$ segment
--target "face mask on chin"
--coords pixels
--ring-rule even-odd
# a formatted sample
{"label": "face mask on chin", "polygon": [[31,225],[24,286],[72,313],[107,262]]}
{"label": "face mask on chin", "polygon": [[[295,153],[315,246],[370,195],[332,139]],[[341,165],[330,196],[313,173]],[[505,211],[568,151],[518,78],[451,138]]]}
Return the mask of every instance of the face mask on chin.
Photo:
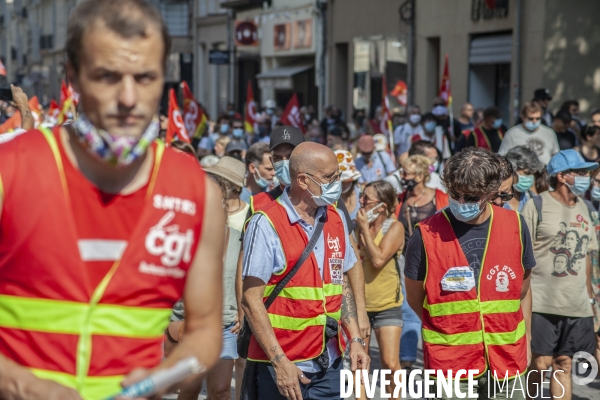
{"label": "face mask on chin", "polygon": [[118,136],[112,135],[108,132],[104,130],[96,128],[83,113],[80,113],[78,119],[71,124],[78,141],[90,154],[101,161],[118,168],[122,168],[127,166],[144,154],[152,143],[158,136],[160,125],[158,120],[154,119],[140,137]]}

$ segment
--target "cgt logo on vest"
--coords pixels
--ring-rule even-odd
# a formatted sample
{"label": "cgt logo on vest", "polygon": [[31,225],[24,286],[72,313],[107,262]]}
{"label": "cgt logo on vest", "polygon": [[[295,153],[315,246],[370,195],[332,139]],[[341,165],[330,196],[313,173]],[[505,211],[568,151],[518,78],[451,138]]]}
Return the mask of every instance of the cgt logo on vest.
{"label": "cgt logo on vest", "polygon": [[177,267],[181,262],[190,263],[192,256],[191,252],[194,240],[193,234],[193,230],[189,229],[185,232],[180,232],[178,224],[168,225],[175,218],[175,211],[168,211],[160,220],[157,225],[151,227],[145,239],[145,246],[148,252],[154,256],[160,256],[161,266],[156,265],[142,261],[139,267],[139,272],[161,276],[170,276],[176,278],[182,278],[186,275],[185,271]]}
{"label": "cgt logo on vest", "polygon": [[501,269],[499,265],[492,268],[486,277],[488,280],[492,280],[495,276],[496,282],[495,280],[496,292],[507,292],[509,289],[510,280],[515,280],[516,276],[515,272],[511,268],[507,266],[503,266]]}

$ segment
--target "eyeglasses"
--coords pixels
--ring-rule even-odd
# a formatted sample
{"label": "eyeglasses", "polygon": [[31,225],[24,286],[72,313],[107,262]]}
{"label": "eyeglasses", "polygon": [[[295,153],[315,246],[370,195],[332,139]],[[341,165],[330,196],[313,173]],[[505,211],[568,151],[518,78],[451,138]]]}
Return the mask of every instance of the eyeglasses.
{"label": "eyeglasses", "polygon": [[369,204],[376,203],[378,202],[378,200],[374,200],[369,198],[365,193],[362,193],[359,198],[359,202],[363,207]]}
{"label": "eyeglasses", "polygon": [[[335,182],[340,179],[341,175],[341,171],[338,170],[336,174],[327,180],[327,183],[330,184],[331,184]],[[314,175],[307,172],[304,172],[304,174],[310,177],[315,178],[321,183],[321,180],[326,180],[325,178],[320,178]]]}
{"label": "eyeglasses", "polygon": [[567,175],[571,173],[576,175],[579,176],[589,176],[591,172],[592,171],[586,170],[571,170],[563,172]]}
{"label": "eyeglasses", "polygon": [[458,193],[451,190],[449,190],[448,193],[453,199],[458,201],[462,198],[465,202],[469,203],[480,202],[483,197],[485,197],[485,195],[473,196],[475,195],[462,195]]}
{"label": "eyeglasses", "polygon": [[495,195],[494,199],[499,198],[504,202],[510,201],[514,197],[514,193],[509,193],[501,192]]}

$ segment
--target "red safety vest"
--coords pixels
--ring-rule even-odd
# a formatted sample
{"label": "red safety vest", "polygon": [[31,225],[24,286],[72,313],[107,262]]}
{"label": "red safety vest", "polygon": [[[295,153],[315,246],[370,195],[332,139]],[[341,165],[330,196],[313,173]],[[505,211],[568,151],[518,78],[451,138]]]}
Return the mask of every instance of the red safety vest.
{"label": "red safety vest", "polygon": [[[345,234],[342,219],[332,205],[327,207],[327,220],[323,228],[324,243],[317,243],[318,247],[325,245],[325,258],[323,262],[324,271],[322,279],[314,251],[267,310],[276,337],[288,359],[294,362],[309,360],[318,357],[325,349],[325,328],[327,315],[338,321],[338,340],[341,353],[345,348],[341,333],[342,328],[340,323],[343,281],[343,262],[346,246]],[[299,223],[291,225],[286,211],[279,201],[275,201],[259,212],[267,217],[280,239],[287,265],[281,273],[272,275],[265,289],[264,296],[265,301],[276,285],[296,263],[308,243],[307,235]],[[252,335],[249,347],[248,360],[268,362],[269,358]]]}
{"label": "red safety vest", "polygon": [[[436,210],[440,210],[448,206],[448,195],[440,190],[435,188],[435,202]],[[398,203],[395,212],[396,218],[399,218],[402,206],[404,201],[406,197],[406,192],[402,192],[398,197]]]}
{"label": "red safety vest", "polygon": [[99,400],[118,393],[124,375],[137,367],[153,368],[161,362],[164,331],[168,324],[172,306],[182,295],[186,279],[201,233],[204,205],[204,174],[194,158],[165,147],[160,141],[153,145],[154,165],[139,220],[120,259],[115,262],[97,287],[90,285],[75,221],[86,215],[75,215],[70,204],[69,185],[62,164],[69,161],[60,156],[57,131],[28,132],[0,146],[0,193],[3,203],[0,227],[0,354],[27,368],[40,378],[53,380],[75,389],[87,400]]}
{"label": "red safety vest", "polygon": [[468,291],[443,291],[441,283],[445,275],[452,267],[470,266],[445,212],[438,213],[419,224],[427,257],[427,270],[424,285],[426,293],[422,317],[424,365],[426,369],[452,370],[454,375],[460,369],[478,369],[482,375],[488,368],[504,378],[507,372],[509,377],[524,373],[527,367],[527,356],[526,329],[521,308],[520,298],[524,272],[522,261],[521,224],[518,212],[490,206],[491,212],[489,233],[479,276],[479,292],[476,286]]}
{"label": "red safety vest", "polygon": [[267,192],[260,192],[255,195],[251,196],[250,201],[250,211],[251,215],[263,209],[270,203],[275,199]]}
{"label": "red safety vest", "polygon": [[[480,148],[486,149],[492,151],[491,143],[490,143],[489,139],[483,129],[481,129],[481,126],[475,128],[471,131],[464,131],[463,133],[467,139],[473,131],[475,133],[474,138],[475,143],[475,147]],[[504,131],[499,127],[498,132],[500,139],[503,139]]]}

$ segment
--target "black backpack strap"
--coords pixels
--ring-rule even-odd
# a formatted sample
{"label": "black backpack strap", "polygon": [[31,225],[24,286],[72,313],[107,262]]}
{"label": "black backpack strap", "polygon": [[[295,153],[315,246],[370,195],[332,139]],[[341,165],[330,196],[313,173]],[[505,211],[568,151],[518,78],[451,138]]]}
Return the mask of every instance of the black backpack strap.
{"label": "black backpack strap", "polygon": [[538,226],[542,221],[542,205],[543,201],[542,200],[541,195],[534,195],[533,197],[533,201],[537,212],[538,214]]}

